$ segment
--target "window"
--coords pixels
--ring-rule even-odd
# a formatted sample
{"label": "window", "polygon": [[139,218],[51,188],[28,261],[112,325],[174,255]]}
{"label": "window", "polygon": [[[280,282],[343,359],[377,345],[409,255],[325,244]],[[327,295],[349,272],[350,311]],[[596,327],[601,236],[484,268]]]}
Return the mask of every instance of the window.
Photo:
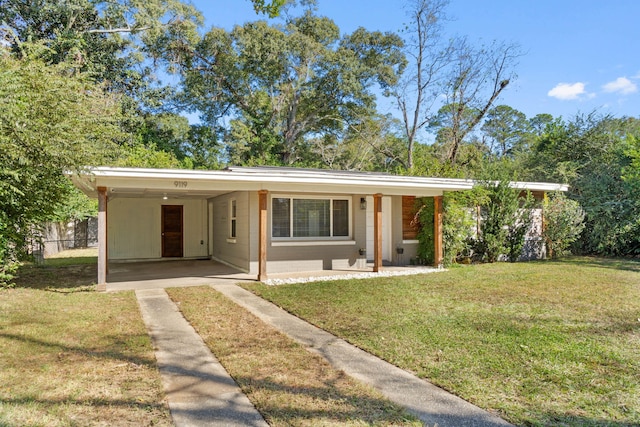
{"label": "window", "polygon": [[236,199],[231,199],[229,207],[229,238],[234,239],[236,238],[237,224],[237,208]]}
{"label": "window", "polygon": [[315,238],[350,237],[350,222],[349,211],[350,201],[346,199],[317,198],[273,197],[272,202],[272,238],[297,238],[304,239]]}

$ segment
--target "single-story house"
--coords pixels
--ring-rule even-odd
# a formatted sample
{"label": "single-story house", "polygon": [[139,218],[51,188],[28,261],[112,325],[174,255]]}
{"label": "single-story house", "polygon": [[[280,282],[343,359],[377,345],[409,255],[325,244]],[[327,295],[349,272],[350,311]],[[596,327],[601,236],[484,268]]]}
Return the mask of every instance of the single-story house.
{"label": "single-story house", "polygon": [[[386,263],[395,263],[401,252],[405,261],[415,256],[418,242],[412,224],[415,197],[434,197],[436,209],[434,241],[436,264],[442,263],[442,198],[444,191],[470,190],[475,182],[469,180],[404,176],[375,173],[272,167],[232,167],[216,171],[94,167],[81,174],[71,174],[74,184],[89,196],[98,199],[98,284],[107,283],[107,261],[131,261],[177,259],[213,259],[265,280],[270,273],[280,273],[352,268],[365,257],[372,263],[374,271],[380,271]],[[516,182],[513,186],[539,193],[548,191],[567,190],[566,186],[548,183]]]}

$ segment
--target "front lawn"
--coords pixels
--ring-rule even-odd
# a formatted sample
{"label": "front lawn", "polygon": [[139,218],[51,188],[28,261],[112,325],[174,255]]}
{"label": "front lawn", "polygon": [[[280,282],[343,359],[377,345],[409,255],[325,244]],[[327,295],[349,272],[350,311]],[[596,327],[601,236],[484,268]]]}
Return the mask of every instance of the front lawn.
{"label": "front lawn", "polygon": [[249,289],[321,327],[484,408],[495,411],[517,425],[625,426],[640,425],[640,262],[575,257],[561,262],[501,263],[460,267],[438,274],[303,284],[272,287],[256,284],[244,285]]}
{"label": "front lawn", "polygon": [[16,288],[0,290],[0,426],[150,426],[172,425],[156,364],[150,339],[140,316],[135,296],[132,292],[113,294],[96,293],[92,282],[95,278],[95,265],[83,264],[82,260],[67,260],[62,267],[48,266],[43,267],[25,266],[20,270]]}
{"label": "front lawn", "polygon": [[380,393],[334,369],[324,360],[266,324],[250,313],[210,287],[171,288],[167,291],[188,321],[192,324],[219,360],[271,426],[417,426],[422,424],[402,408],[384,398]]}

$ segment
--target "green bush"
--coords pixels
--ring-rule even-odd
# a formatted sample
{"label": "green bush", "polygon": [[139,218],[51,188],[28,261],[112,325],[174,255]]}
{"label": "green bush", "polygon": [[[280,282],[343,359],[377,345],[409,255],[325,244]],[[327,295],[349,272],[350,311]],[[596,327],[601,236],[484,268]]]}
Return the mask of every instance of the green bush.
{"label": "green bush", "polygon": [[521,256],[524,245],[524,238],[531,225],[533,218],[534,199],[528,191],[523,198],[520,194],[520,190],[512,188],[509,180],[502,180],[496,183],[489,181],[482,184],[485,194],[480,204],[481,210],[480,232],[476,241],[475,250],[475,256],[480,260],[491,263],[498,261],[503,254],[509,261],[514,262]]}
{"label": "green bush", "polygon": [[546,243],[548,257],[555,258],[567,254],[571,245],[579,238],[585,226],[584,223],[585,214],[577,201],[569,199],[562,192],[554,192],[545,197],[543,205],[544,222],[543,233],[543,237]]}
{"label": "green bush", "polygon": [[426,265],[430,265],[434,263],[435,259],[434,234],[434,210],[435,206],[434,202],[434,198],[426,197],[417,199],[416,200],[416,213],[414,219],[419,225],[417,235],[419,243],[417,250],[417,255],[420,261]]}

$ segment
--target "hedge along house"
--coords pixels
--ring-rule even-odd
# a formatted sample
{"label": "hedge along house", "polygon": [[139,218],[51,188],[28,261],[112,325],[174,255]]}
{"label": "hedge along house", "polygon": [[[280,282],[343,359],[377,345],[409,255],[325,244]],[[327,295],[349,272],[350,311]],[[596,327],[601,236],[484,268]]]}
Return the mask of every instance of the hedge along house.
{"label": "hedge along house", "polygon": [[[396,263],[398,255],[407,260],[416,255],[418,242],[412,224],[415,197],[434,197],[436,216],[434,227],[435,265],[442,263],[442,197],[444,192],[472,189],[474,182],[469,180],[399,176],[377,173],[266,167],[232,167],[218,171],[174,170],[97,167],[71,177],[75,185],[91,197],[98,198],[98,284],[107,284],[108,262],[142,261],[172,259],[212,259],[257,276],[258,280],[266,280],[267,274],[354,268],[362,265],[363,257],[373,262],[373,272],[380,271],[385,263]],[[541,183],[513,183],[519,188],[540,192],[567,189],[562,185]]]}

